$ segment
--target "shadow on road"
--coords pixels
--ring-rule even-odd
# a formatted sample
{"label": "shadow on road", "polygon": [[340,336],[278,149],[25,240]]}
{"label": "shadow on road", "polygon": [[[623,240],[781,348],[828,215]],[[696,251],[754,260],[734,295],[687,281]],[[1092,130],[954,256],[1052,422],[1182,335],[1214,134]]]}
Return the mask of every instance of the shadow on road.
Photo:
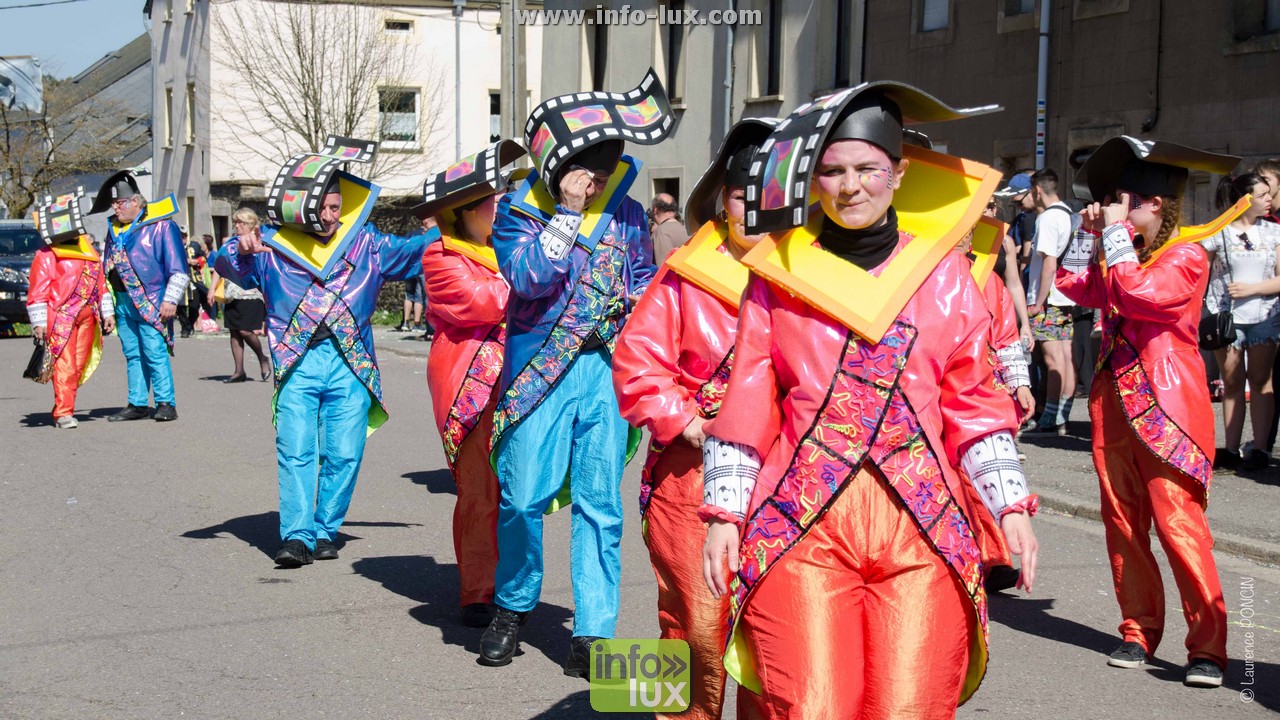
{"label": "shadow on road", "polygon": [[[219,524],[186,532],[181,537],[195,539],[223,539],[227,533],[268,556],[273,558],[280,545],[278,512],[266,512],[231,519]],[[350,521],[344,523],[343,527],[421,527],[418,523]],[[335,544],[340,548],[350,541],[362,538],[339,531]]]}
{"label": "shadow on road", "polygon": [[[354,572],[378,583],[387,589],[421,604],[410,611],[410,616],[421,623],[440,629],[444,643],[465,648],[468,652],[478,653],[482,629],[463,627],[459,621],[459,577],[456,564],[443,564],[428,556],[414,555],[410,556],[390,556],[357,560],[352,565]],[[521,650],[517,650],[516,663],[526,647],[533,647],[558,664],[563,664],[568,654],[571,631],[565,624],[572,619],[572,612],[566,608],[544,602],[537,606],[520,632]]]}
{"label": "shadow on road", "polygon": [[[592,709],[590,702],[590,694],[588,689],[571,694],[543,712],[531,717],[530,720],[559,720],[563,718],[599,718],[603,715]],[[607,717],[620,720],[631,719],[652,718],[654,714],[624,713],[616,713],[610,712]]]}
{"label": "shadow on road", "polygon": [[[75,412],[74,417],[80,421],[91,421],[108,417],[122,411],[123,407],[109,407],[105,408],[97,408],[84,412]],[[52,412],[27,413],[20,421],[24,427],[47,427],[53,424]]]}
{"label": "shadow on road", "polygon": [[456,494],[456,486],[450,471],[446,468],[426,471],[415,471],[403,474],[401,477],[417,484],[425,486],[428,492],[434,494]]}

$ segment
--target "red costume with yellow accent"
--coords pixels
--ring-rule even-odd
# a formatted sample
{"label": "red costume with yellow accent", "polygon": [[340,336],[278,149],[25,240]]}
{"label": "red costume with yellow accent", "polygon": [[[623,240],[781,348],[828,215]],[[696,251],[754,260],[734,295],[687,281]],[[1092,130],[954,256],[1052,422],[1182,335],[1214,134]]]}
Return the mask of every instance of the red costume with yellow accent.
{"label": "red costume with yellow accent", "polygon": [[453,518],[454,548],[459,570],[464,624],[482,627],[489,622],[488,604],[493,600],[498,553],[496,532],[500,486],[489,461],[497,384],[502,370],[509,286],[500,274],[495,253],[489,243],[496,197],[507,185],[501,170],[526,153],[518,143],[503,139],[429,177],[424,184],[424,202],[412,209],[421,217],[435,217],[442,238],[426,247],[422,260],[427,301],[427,318],[435,332],[428,360],[428,380],[435,420],[458,492]]}
{"label": "red costume with yellow accent", "polygon": [[[1206,659],[1225,669],[1227,628],[1225,605],[1212,552],[1213,541],[1204,512],[1210,486],[1214,451],[1214,418],[1196,335],[1209,274],[1207,252],[1195,242],[1225,225],[1243,210],[1243,203],[1205,228],[1183,228],[1141,262],[1133,247],[1133,226],[1117,223],[1104,229],[1101,239],[1105,261],[1074,275],[1060,269],[1055,285],[1078,305],[1104,309],[1103,335],[1098,368],[1090,395],[1094,462],[1100,481],[1103,519],[1116,594],[1124,618],[1119,629],[1125,643],[1137,642],[1149,657],[1156,651],[1163,635],[1165,602],[1160,572],[1150,548],[1149,532],[1153,521],[1179,590],[1189,630],[1186,642],[1189,660]],[[1132,149],[1151,151],[1152,143],[1115,137],[1103,146],[1076,178],[1076,193],[1088,197],[1117,197],[1121,191],[1176,198],[1181,195],[1181,185],[1159,175],[1177,174],[1172,166],[1142,160]],[[1236,158],[1221,163],[1229,172]],[[1186,170],[1176,167],[1185,183]]]}
{"label": "red costume with yellow accent", "polygon": [[[740,566],[729,586],[731,615],[726,667],[740,681],[739,716],[768,718],[947,717],[977,689],[986,668],[986,600],[975,514],[990,511],[973,501],[960,465],[987,497],[1021,498],[996,504],[995,512],[1018,511],[1030,503],[1010,435],[1018,423],[1006,393],[997,387],[990,353],[992,320],[966,260],[951,251],[975,223],[1000,178],[989,167],[902,145],[902,122],[953,119],[989,109],[958,111],[911,87],[882,81],[835,93],[798,108],[760,149],[747,196],[747,227],[753,232],[800,224],[809,202],[807,171],[840,174],[839,207],[871,202],[866,194],[844,197],[850,172],[879,198],[898,185],[890,169],[883,180],[839,154],[826,166],[827,134],[876,146],[894,163],[904,156],[911,164],[885,213],[863,229],[840,229],[826,210],[783,237],[763,240],[743,260],[753,271],[741,303],[733,373],[720,413],[706,428],[704,516],[741,525]],[[725,537],[717,523],[707,547]]]}
{"label": "red costume with yellow accent", "polygon": [[47,245],[36,252],[30,270],[27,306],[32,327],[44,327],[45,358],[36,381],[43,383],[52,381],[54,389],[53,417],[58,427],[76,427],[73,416],[78,387],[88,380],[99,363],[102,350],[102,334],[100,322],[115,315],[111,295],[107,292],[101,258],[83,233],[79,201],[82,193],[76,192],[52,200],[36,214],[39,231]]}
{"label": "red costume with yellow accent", "polygon": [[435,332],[428,360],[427,376],[437,428],[443,438],[458,492],[453,521],[453,536],[461,583],[461,604],[487,603],[492,600],[497,559],[496,528],[499,493],[497,479],[488,460],[495,399],[493,389],[501,370],[505,312],[509,288],[495,268],[454,249],[462,242],[446,236],[440,241],[430,244],[422,257],[428,303],[427,318]]}
{"label": "red costume with yellow accent", "polygon": [[[719,718],[726,674],[720,661],[729,609],[728,598],[714,599],[701,576],[700,554],[706,527],[696,514],[703,497],[702,453],[681,436],[694,417],[714,418],[727,383],[737,322],[737,307],[676,271],[684,254],[681,250],[656,276],[624,328],[613,358],[613,374],[621,415],[633,425],[646,427],[653,436],[642,478],[641,511],[644,517],[643,534],[658,581],[658,615],[662,639],[682,639],[690,644],[692,667],[691,708],[679,717]],[[725,241],[724,224],[708,223],[689,243],[721,246]]]}

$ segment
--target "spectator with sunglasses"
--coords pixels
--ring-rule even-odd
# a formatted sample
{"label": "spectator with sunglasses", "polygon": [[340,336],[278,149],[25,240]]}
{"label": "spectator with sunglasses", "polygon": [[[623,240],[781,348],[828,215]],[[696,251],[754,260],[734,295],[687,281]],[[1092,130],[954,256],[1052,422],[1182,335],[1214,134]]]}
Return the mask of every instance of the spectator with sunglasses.
{"label": "spectator with sunglasses", "polygon": [[[1225,431],[1225,449],[1219,454],[1215,467],[1228,470],[1261,471],[1269,464],[1267,435],[1274,412],[1272,377],[1280,329],[1280,307],[1276,296],[1280,291],[1280,226],[1263,221],[1272,211],[1270,187],[1261,175],[1252,172],[1222,179],[1218,186],[1217,203],[1224,210],[1246,195],[1252,195],[1252,202],[1242,215],[1218,233],[1201,242],[1212,258],[1211,280],[1206,295],[1206,307],[1211,314],[1231,310],[1235,326],[1236,342],[1215,352],[1224,385],[1222,409]],[[1242,456],[1240,449],[1244,422],[1246,377],[1251,396],[1248,402],[1254,435],[1251,448]]]}

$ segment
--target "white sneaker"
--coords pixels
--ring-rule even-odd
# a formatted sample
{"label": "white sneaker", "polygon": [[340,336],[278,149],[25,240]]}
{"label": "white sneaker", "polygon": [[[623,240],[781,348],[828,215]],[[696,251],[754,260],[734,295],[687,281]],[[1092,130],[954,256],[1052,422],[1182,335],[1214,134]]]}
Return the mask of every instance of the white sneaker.
{"label": "white sneaker", "polygon": [[78,422],[73,416],[65,416],[57,418],[54,426],[58,429],[73,429],[78,427]]}

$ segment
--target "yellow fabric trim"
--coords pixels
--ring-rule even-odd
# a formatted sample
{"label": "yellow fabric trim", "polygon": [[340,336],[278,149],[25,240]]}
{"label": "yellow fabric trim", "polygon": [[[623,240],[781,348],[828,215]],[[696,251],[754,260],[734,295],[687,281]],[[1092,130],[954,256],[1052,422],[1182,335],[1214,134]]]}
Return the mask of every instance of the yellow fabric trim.
{"label": "yellow fabric trim", "polygon": [[931,272],[978,222],[987,203],[1001,181],[1001,173],[985,165],[912,146],[904,146],[904,156],[911,160],[900,188],[895,192],[893,206],[897,212],[899,229],[914,236],[884,268],[877,277],[814,246],[824,216],[820,209],[811,210],[809,225],[789,231],[779,239],[767,235],[742,261],[753,271],[820,310],[871,342],[878,342]]}
{"label": "yellow fabric trim", "polygon": [[757,694],[762,694],[762,684],[747,645],[746,640],[739,627],[735,627],[727,649],[723,657],[723,663],[727,672],[740,685]]}
{"label": "yellow fabric trim", "polygon": [[675,273],[737,309],[750,274],[746,266],[718,249],[728,241],[728,229],[725,223],[717,221],[708,221],[702,225],[691,239],[673,253],[665,263]]}
{"label": "yellow fabric trim", "polygon": [[975,227],[972,243],[972,252],[975,258],[971,272],[980,289],[985,289],[985,284],[991,277],[999,254],[1003,249],[1003,239],[1006,233],[1007,225],[993,218],[982,216]]}
{"label": "yellow fabric trim", "polygon": [[288,226],[279,227],[274,237],[274,241],[290,250],[308,263],[315,272],[319,272],[343,243],[347,236],[361,230],[354,221],[362,216],[364,207],[373,191],[368,187],[363,186],[339,175],[337,179],[343,207],[338,230],[326,241],[322,242],[311,234],[299,229]]}
{"label": "yellow fabric trim", "polygon": [[[578,234],[584,238],[590,238],[603,217],[602,211],[607,206],[623,181],[637,170],[632,159],[624,155],[613,172],[603,191],[584,211]],[[550,216],[556,215],[556,202],[549,192],[545,179],[539,177],[526,196],[525,202]]]}
{"label": "yellow fabric trim", "polygon": [[1217,233],[1243,214],[1248,208],[1252,200],[1252,195],[1246,195],[1215,219],[1204,225],[1180,227],[1176,234],[1160,248],[1154,252],[1142,266],[1146,267],[1150,265],[1171,248],[1185,243],[1198,241]]}
{"label": "yellow fabric trim", "polygon": [[101,258],[87,236],[82,234],[75,244],[60,243],[51,245],[50,249],[58,259],[79,259],[98,262]]}
{"label": "yellow fabric trim", "polygon": [[453,221],[438,223],[442,237],[441,241],[446,249],[469,258],[495,273],[499,271],[495,250],[491,247],[478,245],[471,242],[454,238]]}
{"label": "yellow fabric trim", "polygon": [[146,216],[136,225],[141,226],[152,223],[171,218],[179,214],[180,207],[176,197],[173,193],[163,198],[148,202],[146,210]]}
{"label": "yellow fabric trim", "polygon": [[95,321],[95,335],[91,351],[80,376],[79,384],[84,385],[92,375],[100,363],[103,352],[103,345],[101,327],[99,322]]}

